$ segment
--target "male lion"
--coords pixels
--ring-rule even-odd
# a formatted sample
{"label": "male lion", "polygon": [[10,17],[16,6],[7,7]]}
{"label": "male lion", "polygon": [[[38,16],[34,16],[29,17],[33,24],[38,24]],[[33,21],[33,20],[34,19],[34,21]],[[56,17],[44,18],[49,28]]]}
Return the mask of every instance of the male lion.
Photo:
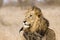
{"label": "male lion", "polygon": [[[47,27],[49,27],[49,23],[47,19],[43,18],[45,17],[43,16],[41,11],[40,8],[39,8],[35,6],[34,6],[26,12],[25,19],[23,22],[23,26],[21,30],[19,31],[22,31],[23,29],[24,33],[23,34],[26,39],[26,40],[55,40],[55,35],[54,31],[49,28]],[[43,37],[47,37],[44,39],[43,38]]]}

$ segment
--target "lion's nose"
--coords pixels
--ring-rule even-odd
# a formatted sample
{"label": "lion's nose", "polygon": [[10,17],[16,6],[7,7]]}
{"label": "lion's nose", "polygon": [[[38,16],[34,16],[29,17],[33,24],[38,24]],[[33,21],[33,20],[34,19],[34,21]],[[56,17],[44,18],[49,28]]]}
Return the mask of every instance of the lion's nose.
{"label": "lion's nose", "polygon": [[26,23],[26,21],[22,21],[25,23]]}

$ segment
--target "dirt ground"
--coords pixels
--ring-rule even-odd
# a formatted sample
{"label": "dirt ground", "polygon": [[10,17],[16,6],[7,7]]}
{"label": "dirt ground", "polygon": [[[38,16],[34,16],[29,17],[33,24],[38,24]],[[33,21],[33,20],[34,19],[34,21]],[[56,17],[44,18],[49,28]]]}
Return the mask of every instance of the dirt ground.
{"label": "dirt ground", "polygon": [[[4,7],[0,8],[0,40],[16,40],[20,39],[19,36],[19,30],[22,26],[22,22],[24,19],[24,14],[26,11],[27,10],[23,10],[19,7],[11,7],[7,6],[9,7]],[[49,20],[50,26],[50,28],[54,30],[56,34],[56,40],[60,40],[60,30],[59,32],[60,28],[60,6],[50,6],[44,7],[46,6],[43,7],[39,6],[42,11],[43,14],[45,18]]]}

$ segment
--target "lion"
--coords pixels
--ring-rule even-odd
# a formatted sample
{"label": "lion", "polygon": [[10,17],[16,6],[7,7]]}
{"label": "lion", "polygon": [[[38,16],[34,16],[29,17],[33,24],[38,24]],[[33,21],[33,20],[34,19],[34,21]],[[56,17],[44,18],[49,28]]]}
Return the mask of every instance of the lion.
{"label": "lion", "polygon": [[[45,18],[44,17],[41,11],[41,9],[35,6],[34,6],[29,9],[28,10],[25,15],[25,18],[23,22],[23,27],[19,30],[22,31],[23,29],[24,33],[23,34],[26,39],[27,40],[42,40],[45,35],[46,35],[46,40],[55,40],[55,32],[49,28],[49,21]],[[51,33],[50,34],[50,32],[51,32]],[[50,37],[50,35],[51,35],[51,36]]]}

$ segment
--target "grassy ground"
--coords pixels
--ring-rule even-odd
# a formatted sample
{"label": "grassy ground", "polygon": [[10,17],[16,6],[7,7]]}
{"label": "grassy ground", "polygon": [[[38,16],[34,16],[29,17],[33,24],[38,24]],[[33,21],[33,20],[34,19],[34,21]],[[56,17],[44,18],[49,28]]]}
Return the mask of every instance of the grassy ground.
{"label": "grassy ground", "polygon": [[[24,18],[24,14],[26,11],[27,10],[23,10],[19,7],[3,7],[1,8],[0,9],[0,40],[16,40],[20,39],[19,36],[19,30],[22,26],[22,22]],[[49,20],[50,24],[50,28],[54,30],[56,34],[56,39],[59,40],[60,40],[60,30],[59,32],[60,28],[60,6],[47,6],[41,7],[43,6],[37,6],[40,7],[45,18]]]}

